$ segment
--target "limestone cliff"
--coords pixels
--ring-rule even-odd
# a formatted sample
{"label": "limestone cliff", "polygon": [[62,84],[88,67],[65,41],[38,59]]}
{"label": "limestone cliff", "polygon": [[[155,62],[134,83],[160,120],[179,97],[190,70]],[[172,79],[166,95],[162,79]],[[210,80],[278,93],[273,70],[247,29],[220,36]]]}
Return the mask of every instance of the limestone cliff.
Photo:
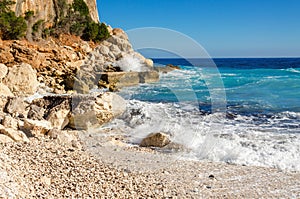
{"label": "limestone cliff", "polygon": [[[36,21],[41,19],[48,23],[49,25],[53,24],[54,21],[56,17],[59,13],[60,12],[59,7],[59,3],[60,5],[63,1],[61,0],[14,0],[16,3],[12,8],[15,12],[17,16],[23,15],[26,11],[34,11],[36,17]],[[88,6],[90,11],[91,18],[95,21],[99,21],[99,16],[98,14],[96,0],[84,0]],[[66,0],[65,2],[70,5],[73,1],[73,0]]]}

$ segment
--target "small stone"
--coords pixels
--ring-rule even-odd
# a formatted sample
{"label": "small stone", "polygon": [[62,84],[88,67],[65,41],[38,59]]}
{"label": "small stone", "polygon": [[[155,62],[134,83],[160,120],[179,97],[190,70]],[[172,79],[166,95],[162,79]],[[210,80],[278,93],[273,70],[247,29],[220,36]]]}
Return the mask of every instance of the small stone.
{"label": "small stone", "polygon": [[51,178],[49,178],[45,176],[41,177],[40,181],[41,179],[41,183],[42,183],[47,186],[50,186],[51,184]]}
{"label": "small stone", "polygon": [[160,132],[158,133],[153,133],[149,135],[145,138],[144,138],[140,144],[141,147],[163,147],[170,143],[170,140],[168,135],[164,133],[160,133]]}

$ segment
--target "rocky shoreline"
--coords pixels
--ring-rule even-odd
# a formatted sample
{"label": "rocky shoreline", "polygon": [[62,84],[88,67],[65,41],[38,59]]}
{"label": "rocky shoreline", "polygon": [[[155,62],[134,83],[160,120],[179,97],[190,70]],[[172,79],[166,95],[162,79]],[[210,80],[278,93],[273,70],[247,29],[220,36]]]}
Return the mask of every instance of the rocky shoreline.
{"label": "rocky shoreline", "polygon": [[300,197],[300,174],[284,172],[269,168],[236,166],[223,163],[200,162],[181,160],[175,154],[164,154],[156,151],[151,147],[178,147],[178,153],[183,147],[170,142],[167,135],[162,132],[154,132],[139,144],[144,147],[127,144],[126,135],[116,133],[117,129],[106,129],[99,128],[123,113],[126,108],[126,101],[113,92],[123,87],[159,81],[159,73],[166,73],[178,68],[174,66],[154,67],[153,61],[134,51],[125,32],[120,29],[109,29],[111,37],[97,45],[92,42],[83,41],[79,38],[71,35],[63,35],[59,38],[50,38],[33,44],[25,40],[17,41],[0,41],[0,188],[0,198],[157,198],[228,198],[295,197]]}

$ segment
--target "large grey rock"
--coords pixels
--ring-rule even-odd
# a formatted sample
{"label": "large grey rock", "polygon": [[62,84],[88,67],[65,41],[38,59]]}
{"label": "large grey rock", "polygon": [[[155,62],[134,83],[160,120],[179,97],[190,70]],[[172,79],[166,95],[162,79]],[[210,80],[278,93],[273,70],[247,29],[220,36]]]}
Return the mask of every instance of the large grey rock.
{"label": "large grey rock", "polygon": [[69,121],[70,119],[69,127],[76,129],[87,129],[91,127],[98,127],[110,121],[116,117],[122,114],[126,109],[126,101],[121,97],[113,93],[104,93],[97,96],[91,97],[81,97],[79,96],[76,98],[73,97],[73,107],[70,116]]}
{"label": "large grey rock", "polygon": [[29,64],[22,63],[21,65],[16,65],[11,68],[9,68],[9,71],[7,75],[3,80],[3,82],[12,92],[13,93],[17,95],[31,95],[35,93],[36,92],[39,85],[39,82],[38,82],[36,73]]}

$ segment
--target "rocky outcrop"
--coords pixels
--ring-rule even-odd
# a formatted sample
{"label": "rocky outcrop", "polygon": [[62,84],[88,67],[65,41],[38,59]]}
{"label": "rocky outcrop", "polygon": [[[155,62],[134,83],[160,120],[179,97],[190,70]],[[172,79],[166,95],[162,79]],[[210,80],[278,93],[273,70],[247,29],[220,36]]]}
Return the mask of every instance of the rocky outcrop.
{"label": "rocky outcrop", "polygon": [[[12,140],[15,141],[29,141],[27,137],[35,137],[44,136],[50,134],[53,136],[56,132],[60,134],[59,132],[64,133],[64,128],[68,126],[73,129],[86,130],[92,127],[98,127],[110,121],[124,112],[126,108],[126,103],[123,98],[113,93],[99,93],[92,95],[52,95],[33,100],[30,104],[24,101],[26,98],[14,97],[1,97],[0,104],[3,112],[0,112],[0,141],[7,142]],[[69,140],[74,138],[71,132],[66,135],[59,135],[62,140]]]}
{"label": "rocky outcrop", "polygon": [[[56,18],[60,13],[62,9],[61,7],[65,5],[63,3],[70,4],[74,1],[72,0],[65,0],[65,2],[62,0],[25,0],[27,1],[21,0],[14,0],[16,3],[12,8],[18,16],[23,15],[28,11],[34,11],[34,12],[36,16],[34,21],[43,20],[49,25],[47,26],[52,26],[53,23]],[[97,8],[96,0],[84,0],[89,8],[90,12],[90,15],[93,20],[97,22],[99,19]]]}
{"label": "rocky outcrop", "polygon": [[170,142],[169,136],[167,134],[158,132],[160,133],[152,133],[150,134],[145,138],[141,141],[140,146],[143,147],[160,147],[160,148],[165,146],[169,144]]}

